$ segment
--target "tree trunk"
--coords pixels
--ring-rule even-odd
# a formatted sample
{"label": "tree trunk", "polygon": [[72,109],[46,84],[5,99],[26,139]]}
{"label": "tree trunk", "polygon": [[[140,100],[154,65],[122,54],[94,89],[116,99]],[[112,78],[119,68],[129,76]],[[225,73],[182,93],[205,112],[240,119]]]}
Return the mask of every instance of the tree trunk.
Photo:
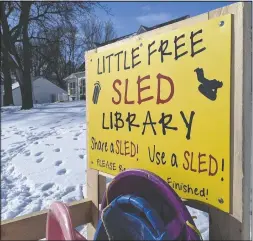
{"label": "tree trunk", "polygon": [[4,91],[3,106],[7,106],[15,104],[13,103],[12,88],[12,81],[11,77],[9,64],[8,59],[8,52],[6,48],[3,48],[3,60],[2,67],[4,78]]}
{"label": "tree trunk", "polygon": [[1,44],[2,52],[3,56],[2,69],[4,77],[4,92],[3,105],[6,106],[13,105],[12,86],[11,74],[11,70],[9,60],[9,53],[7,48],[9,39],[7,34],[6,33],[6,25],[5,10],[4,5],[1,1],[0,8],[1,6],[0,12],[1,10],[1,25],[2,23],[4,24],[3,28],[3,32],[4,34],[1,33],[1,40],[3,41]]}
{"label": "tree trunk", "polygon": [[32,2],[21,2],[21,6],[23,17],[23,56],[24,62],[23,81],[23,85],[21,90],[23,90],[22,97],[22,108],[20,109],[29,109],[33,108],[32,84],[31,81],[31,48],[29,40],[28,31],[28,22],[30,9]]}
{"label": "tree trunk", "polygon": [[[12,40],[8,23],[7,17],[5,13],[6,2],[0,2],[1,17],[1,21],[3,33],[1,31],[1,40],[3,40],[1,43],[1,48],[6,50],[8,54],[8,61],[3,61],[8,64],[9,69],[11,69],[15,70],[15,73],[21,89],[22,83],[23,77],[23,72],[22,65],[18,56],[17,52],[15,48],[15,41],[12,41]],[[9,86],[7,92],[10,92]],[[10,85],[12,85],[12,81],[10,81]],[[21,19],[23,19],[23,16],[20,16]],[[21,11],[21,15],[23,14]],[[22,94],[22,90],[21,90],[21,94]]]}

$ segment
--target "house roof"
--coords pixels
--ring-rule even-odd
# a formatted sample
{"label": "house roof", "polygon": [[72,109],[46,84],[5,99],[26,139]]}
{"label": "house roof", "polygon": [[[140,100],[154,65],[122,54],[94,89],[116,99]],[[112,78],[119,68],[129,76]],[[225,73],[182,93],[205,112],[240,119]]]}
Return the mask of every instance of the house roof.
{"label": "house roof", "polygon": [[[12,90],[13,90],[19,87],[19,82],[16,82],[12,84]],[[32,81],[34,81],[38,79],[39,78],[41,78],[41,76],[35,76],[37,77],[32,77]],[[42,76],[42,78],[43,78],[43,77]]]}
{"label": "house roof", "polygon": [[19,87],[19,83],[17,82],[16,82],[12,84],[12,90],[13,90]]}
{"label": "house roof", "polygon": [[79,72],[73,73],[65,78],[64,77],[64,81],[68,81],[67,82],[72,79],[75,78],[85,77],[85,71],[83,71]]}
{"label": "house roof", "polygon": [[140,34],[149,30],[149,28],[145,26],[141,25],[138,30],[137,33],[138,34]]}
{"label": "house roof", "polygon": [[[37,77],[32,77],[32,80],[33,82],[41,78],[45,79],[46,80],[60,88],[61,88],[61,87],[53,82],[42,76],[35,76]],[[20,83],[16,82],[12,84],[12,90],[13,90],[17,88],[19,88],[19,84]]]}
{"label": "house roof", "polygon": [[151,26],[153,27],[148,27],[141,25],[138,30],[138,31],[128,35],[123,36],[119,38],[116,38],[98,45],[96,46],[99,47],[104,46],[120,40],[134,36],[141,33],[146,32],[162,27],[172,24],[177,22],[182,21],[190,17],[189,15],[185,15],[185,16],[168,21],[157,25]]}

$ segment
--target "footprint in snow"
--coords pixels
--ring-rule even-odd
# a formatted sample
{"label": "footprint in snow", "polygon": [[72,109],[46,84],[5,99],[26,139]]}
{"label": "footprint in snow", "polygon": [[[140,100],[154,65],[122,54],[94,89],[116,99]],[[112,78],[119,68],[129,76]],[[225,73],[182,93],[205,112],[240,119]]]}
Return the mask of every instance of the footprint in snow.
{"label": "footprint in snow", "polygon": [[29,127],[30,130],[36,130],[38,128],[34,127]]}
{"label": "footprint in snow", "polygon": [[76,190],[75,186],[70,186],[66,188],[66,192],[70,193],[71,192],[72,192]]}
{"label": "footprint in snow", "polygon": [[62,150],[60,148],[56,148],[55,150],[54,148],[54,152],[60,152]]}
{"label": "footprint in snow", "polygon": [[64,175],[66,173],[66,169],[62,169],[58,171],[57,170],[57,175]]}
{"label": "footprint in snow", "polygon": [[20,180],[25,181],[27,180],[27,177],[24,177]]}
{"label": "footprint in snow", "polygon": [[37,141],[33,143],[36,145],[40,143]]}
{"label": "footprint in snow", "polygon": [[44,152],[39,152],[35,154],[35,156],[39,156]]}
{"label": "footprint in snow", "polygon": [[69,186],[71,187],[67,187],[66,189],[62,194],[62,196],[65,196],[72,192],[76,190],[75,186]]}
{"label": "footprint in snow", "polygon": [[31,154],[31,152],[29,151],[27,152],[25,152],[24,155],[26,156],[30,156]]}
{"label": "footprint in snow", "polygon": [[59,166],[63,163],[61,162],[63,161],[59,160],[55,162],[55,166]]}
{"label": "footprint in snow", "polygon": [[9,172],[10,175],[14,170],[14,167],[12,167],[8,170]]}
{"label": "footprint in snow", "polygon": [[54,186],[54,183],[48,183],[44,185],[43,185],[41,189],[42,191],[46,191],[50,189]]}
{"label": "footprint in snow", "polygon": [[61,136],[59,136],[55,138],[59,139],[63,139],[62,138]]}
{"label": "footprint in snow", "polygon": [[25,141],[21,141],[19,142],[15,142],[12,144],[10,145],[13,146],[22,145],[26,142]]}
{"label": "footprint in snow", "polygon": [[82,134],[80,133],[76,133],[75,136],[77,137]]}
{"label": "footprint in snow", "polygon": [[82,159],[84,158],[84,155],[79,155],[79,158]]}
{"label": "footprint in snow", "polygon": [[43,158],[38,158],[36,161],[36,163],[38,163],[42,162],[44,158],[42,157]]}
{"label": "footprint in snow", "polygon": [[73,137],[73,140],[77,140],[79,139],[75,137],[74,139]]}

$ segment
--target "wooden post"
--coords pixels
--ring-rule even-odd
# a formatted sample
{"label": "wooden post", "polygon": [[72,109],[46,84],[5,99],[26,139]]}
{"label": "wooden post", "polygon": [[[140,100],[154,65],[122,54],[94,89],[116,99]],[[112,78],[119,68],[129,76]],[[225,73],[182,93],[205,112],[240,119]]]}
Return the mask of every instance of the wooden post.
{"label": "wooden post", "polygon": [[251,83],[252,79],[251,72],[251,51],[252,49],[250,36],[251,34],[251,3],[247,2],[240,2],[209,12],[209,19],[221,16],[227,14],[233,14],[232,37],[232,97],[232,107],[231,126],[233,135],[231,139],[231,161],[232,165],[231,175],[232,179],[231,206],[232,207],[231,214],[227,214],[214,208],[209,208],[210,220],[210,240],[249,240],[250,230],[250,178],[251,174],[250,159],[251,133],[252,126],[251,118],[252,114],[251,101]]}
{"label": "wooden post", "polygon": [[99,210],[98,191],[99,187],[98,176],[98,171],[96,170],[88,169],[87,172],[87,195],[92,202],[91,209],[91,218],[92,222],[87,226],[87,236],[88,240],[93,240],[98,220],[98,214],[99,216],[98,210]]}
{"label": "wooden post", "polygon": [[87,233],[87,237],[89,240],[93,240],[97,225],[99,217],[99,205],[101,201],[104,192],[106,188],[106,178],[103,176],[99,175],[98,171],[96,170],[88,169],[87,172],[87,195],[92,202],[91,209],[92,222],[88,225]]}
{"label": "wooden post", "polygon": [[251,206],[251,198],[252,184],[251,180],[252,172],[252,164],[251,160],[252,142],[251,143],[252,137],[252,2],[247,2],[249,3],[244,3],[243,14],[243,84],[244,82],[243,91],[243,101],[244,105],[243,116],[243,124],[244,128],[243,133],[244,136],[243,143],[244,152],[243,150],[244,157],[243,164],[243,171],[244,175],[243,180],[243,216],[242,239],[245,240],[250,240],[251,222],[251,218],[250,214]]}
{"label": "wooden post", "polygon": [[102,201],[102,199],[104,195],[106,188],[106,177],[102,175],[99,175],[99,205]]}
{"label": "wooden post", "polygon": [[[44,211],[35,212],[8,220],[1,221],[1,240],[37,240],[45,238],[46,232],[46,222],[47,218],[48,210],[42,210]],[[73,202],[68,204],[73,226],[76,227],[91,222],[91,201],[87,199],[81,199],[83,200]]]}
{"label": "wooden post", "polygon": [[[91,209],[92,221],[89,225],[88,223],[87,232],[87,236],[88,240],[93,240],[97,225],[99,217],[99,206],[101,199],[101,195],[102,197],[104,190],[105,192],[106,184],[106,178],[102,176],[100,176],[98,171],[87,168],[87,182],[86,180],[87,186],[87,196],[92,202]],[[87,109],[89,96],[86,88],[86,97],[87,95],[86,102],[86,107]],[[87,157],[88,155],[89,148],[87,142]],[[86,112],[86,117],[88,121],[88,112]],[[86,59],[85,57],[85,61],[88,61],[87,57]],[[89,79],[86,79],[86,85],[88,80]],[[88,127],[87,129],[87,135],[88,133]],[[88,122],[87,120],[87,124],[88,126]],[[87,74],[87,69],[86,72]]]}

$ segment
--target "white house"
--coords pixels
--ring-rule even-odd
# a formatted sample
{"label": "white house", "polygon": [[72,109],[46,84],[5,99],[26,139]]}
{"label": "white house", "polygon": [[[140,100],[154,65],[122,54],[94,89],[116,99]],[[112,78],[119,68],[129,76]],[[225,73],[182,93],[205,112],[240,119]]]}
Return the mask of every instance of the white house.
{"label": "white house", "polygon": [[[67,96],[67,92],[61,88],[51,82],[47,79],[43,77],[36,77],[32,82],[33,99],[33,103],[36,104],[36,103],[40,104],[45,103],[51,103],[56,101],[64,95]],[[22,106],[22,101],[20,87],[18,82],[17,82],[12,85],[12,89],[14,105],[18,106]]]}
{"label": "white house", "polygon": [[79,72],[73,73],[64,79],[65,82],[67,83],[69,100],[71,101],[78,100],[84,100],[85,98],[85,72],[83,71],[84,72]]}

